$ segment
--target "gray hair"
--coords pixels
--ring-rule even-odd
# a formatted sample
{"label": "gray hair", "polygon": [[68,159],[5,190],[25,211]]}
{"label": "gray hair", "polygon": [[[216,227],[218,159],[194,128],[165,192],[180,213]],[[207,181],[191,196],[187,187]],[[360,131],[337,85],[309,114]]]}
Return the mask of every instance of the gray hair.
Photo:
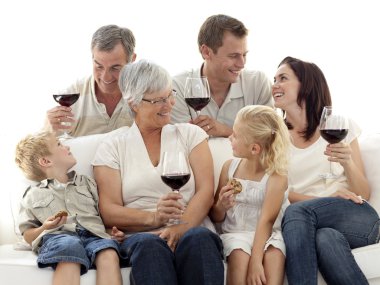
{"label": "gray hair", "polygon": [[119,87],[122,93],[124,99],[127,103],[130,115],[134,118],[136,114],[132,108],[132,106],[137,106],[141,102],[144,95],[162,91],[172,86],[172,80],[170,75],[167,70],[153,62],[146,60],[139,60],[139,61],[130,63],[124,66],[121,71],[119,77]]}
{"label": "gray hair", "polygon": [[121,43],[124,49],[128,62],[131,61],[134,54],[135,44],[135,38],[131,30],[127,28],[116,26],[118,25],[107,25],[99,28],[93,35],[91,45],[91,49],[92,51],[96,48],[101,51],[109,51],[113,50],[115,46],[119,43]]}

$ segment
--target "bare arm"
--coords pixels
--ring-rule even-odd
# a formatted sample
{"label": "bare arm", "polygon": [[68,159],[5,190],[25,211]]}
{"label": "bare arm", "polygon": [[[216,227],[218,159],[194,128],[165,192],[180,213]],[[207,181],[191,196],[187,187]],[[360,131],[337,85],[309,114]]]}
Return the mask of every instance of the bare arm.
{"label": "bare arm", "polygon": [[361,157],[359,145],[357,139],[354,139],[349,145],[344,143],[340,143],[328,146],[326,150],[325,154],[332,155],[328,160],[335,162],[340,163],[344,169],[348,182],[349,186],[348,190],[368,200],[370,196],[370,188],[365,174],[363,162]]}
{"label": "bare arm", "polygon": [[66,223],[67,219],[67,216],[55,218],[56,217],[52,216],[48,218],[47,218],[45,222],[39,227],[35,228],[31,228],[24,231],[23,236],[25,241],[31,245],[34,240],[45,230],[56,228]]}
{"label": "bare arm", "polygon": [[266,241],[269,239],[273,230],[273,226],[276,220],[281,208],[284,197],[284,194],[287,188],[287,177],[276,174],[272,174],[268,180],[266,192],[261,213],[255,233],[251,256],[249,261],[248,278],[257,279],[258,277],[265,280],[264,270],[263,265],[264,249]]}
{"label": "bare arm", "polygon": [[226,186],[228,183],[228,169],[230,165],[232,160],[228,160],[223,165],[219,179],[219,183],[214,199],[214,203],[211,209],[209,214],[212,221],[218,223],[222,222],[225,218],[227,210],[233,206],[235,202],[233,193],[232,186]]}
{"label": "bare arm", "polygon": [[159,226],[163,224],[160,220],[156,218],[156,214],[157,213],[124,207],[122,197],[122,188],[120,171],[106,166],[94,166],[94,176],[98,186],[99,198],[99,208],[104,224],[108,227],[116,226],[118,229],[130,231],[145,231]]}

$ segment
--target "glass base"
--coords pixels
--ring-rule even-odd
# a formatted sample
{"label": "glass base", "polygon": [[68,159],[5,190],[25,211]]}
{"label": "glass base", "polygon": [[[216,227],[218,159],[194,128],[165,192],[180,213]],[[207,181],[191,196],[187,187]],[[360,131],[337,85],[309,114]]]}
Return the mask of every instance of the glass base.
{"label": "glass base", "polygon": [[170,219],[166,224],[166,226],[170,226],[183,224],[187,224],[187,222],[180,219]]}
{"label": "glass base", "polygon": [[326,179],[334,179],[338,178],[338,175],[336,175],[332,173],[326,173],[324,174],[320,174],[319,177]]}

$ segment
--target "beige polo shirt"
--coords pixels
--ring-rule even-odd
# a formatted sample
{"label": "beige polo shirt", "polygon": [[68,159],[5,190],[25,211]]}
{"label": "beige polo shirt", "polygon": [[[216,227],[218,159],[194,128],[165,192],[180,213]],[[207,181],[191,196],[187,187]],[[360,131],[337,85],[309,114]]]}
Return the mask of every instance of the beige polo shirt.
{"label": "beige polo shirt", "polygon": [[79,80],[69,87],[66,91],[74,93],[79,92],[80,96],[77,102],[71,106],[76,121],[73,126],[69,134],[75,137],[94,134],[106,133],[124,126],[132,126],[133,121],[128,112],[126,104],[122,97],[114,111],[111,117],[107,114],[105,105],[98,102],[95,93],[95,82],[93,76]]}
{"label": "beige polo shirt", "polygon": [[[240,74],[236,83],[232,83],[229,91],[225,100],[220,108],[215,101],[211,98],[209,104],[201,110],[201,115],[207,115],[232,128],[237,112],[246,105],[267,105],[273,107],[274,105],[271,90],[272,85],[269,79],[263,72],[259,71],[243,70]],[[176,102],[172,109],[171,120],[172,123],[182,123],[187,122],[197,117],[196,112],[190,107],[186,103],[184,99],[184,89],[187,76],[201,76],[201,69],[199,68],[181,73],[173,77],[173,87],[177,92]]]}

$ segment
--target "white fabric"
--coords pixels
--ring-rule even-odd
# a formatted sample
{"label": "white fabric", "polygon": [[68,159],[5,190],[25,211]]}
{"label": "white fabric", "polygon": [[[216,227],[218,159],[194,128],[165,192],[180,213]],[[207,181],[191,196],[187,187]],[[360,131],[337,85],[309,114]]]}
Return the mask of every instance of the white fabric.
{"label": "white fabric", "polygon": [[[162,168],[161,161],[156,167],[152,165],[142,137],[137,125],[133,124],[127,132],[111,138],[103,142],[99,147],[93,162],[94,166],[104,165],[114,169],[119,169],[121,174],[122,184],[122,192],[124,205],[130,208],[142,209],[150,211],[155,211],[158,200],[164,195],[171,191],[170,187],[164,184],[161,179]],[[167,125],[162,129],[161,138],[161,158],[163,152],[177,148],[178,150],[188,154],[197,145],[209,137],[201,128],[194,125],[188,124],[178,124],[176,125]],[[186,206],[195,192],[195,181],[191,170],[191,176],[189,182],[181,188],[180,192],[183,197],[183,202]]]}
{"label": "white fabric", "polygon": [[[24,284],[33,285],[38,285],[51,284],[53,271],[49,268],[41,269],[36,266],[36,261],[37,257],[33,252],[29,251],[14,250],[11,244],[0,245],[0,268],[1,284],[14,285]],[[372,194],[369,203],[380,213],[380,169],[379,165],[380,157],[380,134],[373,134],[359,139],[362,156],[366,171],[367,176],[372,190]],[[78,173],[92,175],[91,163],[98,145],[108,134],[93,135],[77,138],[67,141],[71,148],[71,150],[78,161],[75,167]],[[370,285],[380,285],[380,272],[379,268],[380,252],[380,244],[376,244],[353,250],[354,257],[368,280]],[[209,140],[209,145],[213,156],[215,181],[219,178],[220,170],[224,162],[233,156],[229,140],[222,138],[213,138]],[[19,202],[25,189],[29,185],[30,181],[26,181],[20,173],[19,178],[15,182],[15,190],[12,197],[12,212],[17,216]],[[95,284],[96,270],[91,270],[86,274],[81,277],[81,284],[86,285]],[[122,268],[123,285],[129,285],[129,278],[130,268]],[[6,233],[13,232],[13,227],[3,227],[0,230],[1,233]],[[318,284],[322,285],[326,284],[319,274]],[[114,132],[123,132],[128,128],[122,128]],[[287,284],[286,279],[284,284]]]}
{"label": "white fabric", "polygon": [[[314,196],[321,197],[329,196],[340,188],[348,186],[347,179],[344,174],[344,169],[339,163],[331,163],[333,173],[339,176],[338,178],[330,179],[323,179],[318,175],[330,172],[330,164],[324,152],[328,143],[321,136],[317,141],[308,147],[303,149],[296,148],[293,144],[291,148],[290,162],[288,171],[289,185],[289,191],[293,191],[297,193]],[[350,143],[360,135],[360,129],[354,122],[350,120],[349,131],[345,141],[346,143]]]}
{"label": "white fabric", "polygon": [[[255,71],[243,70],[240,74],[237,82],[232,84],[225,100],[220,108],[215,101],[211,98],[209,104],[201,110],[201,115],[207,115],[228,126],[232,127],[237,113],[241,108],[247,105],[264,105],[273,106],[273,98],[271,94],[271,82],[263,72],[259,71]],[[185,103],[184,96],[184,89],[187,76],[200,77],[200,68],[186,72],[184,72],[173,77],[173,87],[178,93],[175,105],[172,110],[172,123],[179,123],[188,122],[192,119],[195,119],[197,116],[194,110]]]}
{"label": "white fabric", "polygon": [[[261,213],[262,206],[265,198],[267,183],[269,177],[266,173],[260,181],[247,180],[234,177],[234,174],[238,167],[242,159],[234,158],[231,163],[228,172],[229,179],[234,178],[240,182],[243,190],[235,196],[235,205],[227,211],[225,219],[221,224],[222,231],[221,238],[223,242],[225,255],[227,256],[235,249],[240,248],[244,250],[247,254],[251,254],[252,245],[256,229]],[[286,191],[279,214],[273,226],[273,231],[266,244],[265,250],[270,245],[280,249],[285,256],[285,246],[281,232],[281,219],[286,208],[289,204]]]}

